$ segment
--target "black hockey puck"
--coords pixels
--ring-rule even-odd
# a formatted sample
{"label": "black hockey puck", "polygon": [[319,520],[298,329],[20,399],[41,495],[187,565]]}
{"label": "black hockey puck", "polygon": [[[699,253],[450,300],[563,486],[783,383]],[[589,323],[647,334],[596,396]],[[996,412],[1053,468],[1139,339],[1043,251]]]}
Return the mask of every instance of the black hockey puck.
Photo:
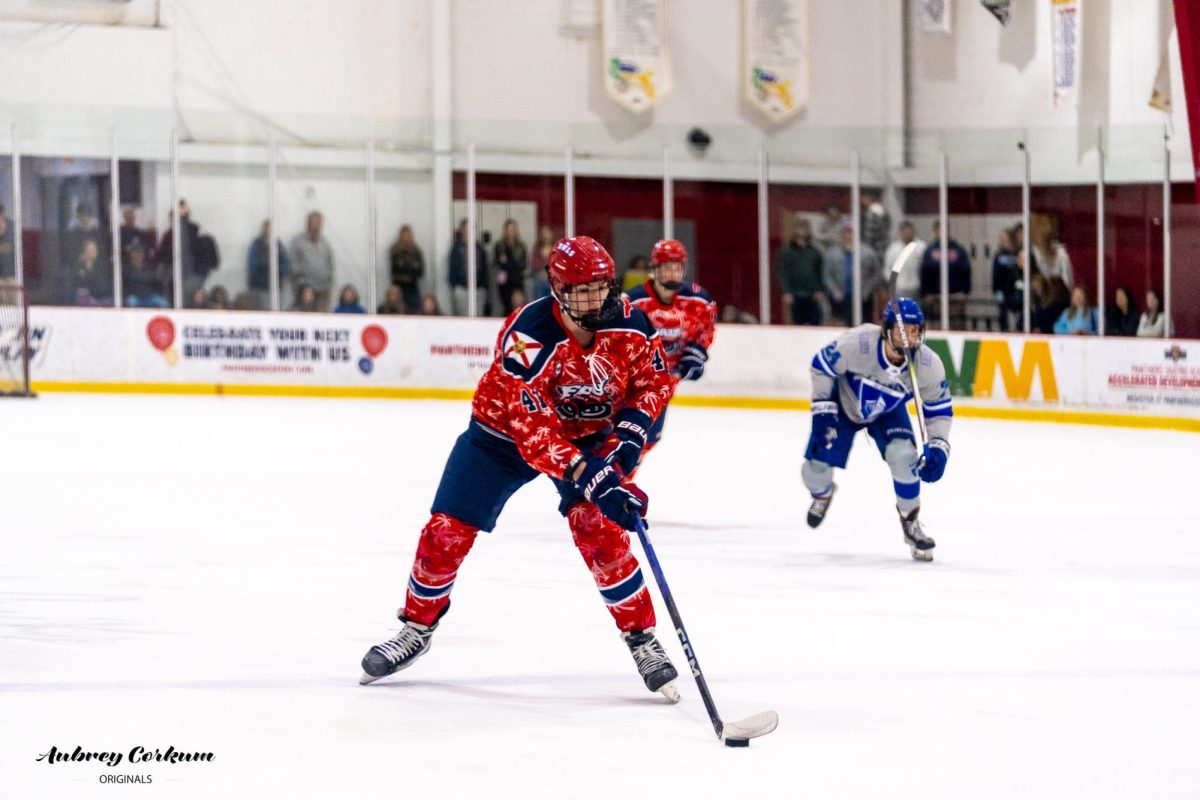
{"label": "black hockey puck", "polygon": [[726,747],[749,747],[749,739],[743,738],[727,738],[723,740]]}

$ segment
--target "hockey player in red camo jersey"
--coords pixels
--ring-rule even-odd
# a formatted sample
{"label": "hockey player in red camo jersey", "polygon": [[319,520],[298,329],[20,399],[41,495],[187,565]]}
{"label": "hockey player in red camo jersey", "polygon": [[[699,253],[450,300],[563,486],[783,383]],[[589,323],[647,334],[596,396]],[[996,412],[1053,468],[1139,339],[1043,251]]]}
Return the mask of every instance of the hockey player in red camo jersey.
{"label": "hockey player in red camo jersey", "polygon": [[448,608],[456,575],[480,530],[491,532],[507,500],[522,486],[543,473],[553,480],[562,498],[559,508],[648,689],[677,701],[676,671],[654,634],[655,616],[650,595],[627,534],[646,505],[646,495],[624,477],[637,465],[648,431],[671,395],[672,386],[660,339],[645,315],[620,297],[611,256],[589,236],[558,240],[550,254],[547,270],[553,294],[523,306],[508,317],[498,337],[493,364],[477,386],[468,429],[460,435],[448,459],[432,507],[432,517],[422,531],[399,618],[405,625],[395,637],[371,648],[362,660],[365,684],[407,668],[429,649],[432,635]]}
{"label": "hockey player in red camo jersey", "polygon": [[[652,277],[644,285],[633,288],[627,295],[632,304],[646,313],[662,340],[672,381],[672,393],[681,380],[698,380],[702,376],[714,336],[717,306],[706,291],[696,283],[685,282],[688,255],[683,243],[673,239],[657,241],[651,253]],[[643,455],[652,449],[661,437],[666,415],[665,409],[652,426]]]}

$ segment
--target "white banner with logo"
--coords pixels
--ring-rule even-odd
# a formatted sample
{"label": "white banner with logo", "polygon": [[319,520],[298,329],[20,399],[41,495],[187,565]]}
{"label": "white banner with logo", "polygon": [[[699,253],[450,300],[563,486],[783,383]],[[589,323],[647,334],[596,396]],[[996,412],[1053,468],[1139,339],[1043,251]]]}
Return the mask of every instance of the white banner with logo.
{"label": "white banner with logo", "polygon": [[743,0],[743,47],[742,78],[743,92],[748,101],[773,122],[779,122],[796,113],[807,104],[809,97],[809,9],[807,0]]}
{"label": "white banner with logo", "polygon": [[640,113],[652,106],[673,88],[673,77],[666,36],[666,16],[664,0],[602,0],[604,57],[604,81],[607,94],[627,109]]}
{"label": "white banner with logo", "polygon": [[45,308],[31,308],[32,382],[85,382],[151,384],[255,385],[266,386],[472,388],[489,366],[501,320],[352,315]]}
{"label": "white banner with logo", "polygon": [[[102,389],[106,386],[136,391],[221,391],[222,387],[254,387],[255,393],[376,394],[473,390],[491,363],[502,320],[321,314],[278,314],[247,312],[32,308],[30,344],[33,389]],[[951,391],[960,407],[1127,412],[1142,415],[1200,419],[1200,342],[1180,340],[930,333],[926,341],[942,360]],[[706,397],[719,405],[794,405],[811,397],[811,356],[841,333],[835,328],[720,325],[703,380],[681,384],[679,394],[704,405]],[[11,369],[19,360],[19,348],[10,342],[0,353]]]}
{"label": "white banner with logo", "polygon": [[1052,15],[1051,28],[1053,51],[1052,67],[1053,71],[1053,100],[1056,107],[1067,103],[1073,104],[1077,101],[1080,75],[1080,52],[1082,25],[1081,21],[1082,9],[1081,0],[1051,0],[1051,11]]}
{"label": "white banner with logo", "polygon": [[1088,396],[1084,400],[1090,405],[1120,407],[1138,411],[1175,416],[1200,416],[1200,343],[1168,340],[1122,339],[1105,342],[1105,346],[1090,348]]}

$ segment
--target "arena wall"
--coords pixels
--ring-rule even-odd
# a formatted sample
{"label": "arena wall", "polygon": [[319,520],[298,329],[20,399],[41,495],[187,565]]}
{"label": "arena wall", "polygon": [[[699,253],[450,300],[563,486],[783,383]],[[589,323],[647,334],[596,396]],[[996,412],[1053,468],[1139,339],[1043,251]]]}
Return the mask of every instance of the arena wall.
{"label": "arena wall", "polygon": [[[501,323],[496,319],[477,319],[315,314],[278,314],[196,311],[39,308],[31,309],[32,380],[36,391],[467,399],[490,363]],[[932,333],[927,341],[944,362],[958,415],[1165,428],[1200,431],[1200,341]],[[716,407],[807,409],[811,386],[808,367],[813,353],[837,335],[837,329],[720,325],[704,380],[681,386],[677,404]],[[3,352],[11,364],[16,344],[8,341]]]}

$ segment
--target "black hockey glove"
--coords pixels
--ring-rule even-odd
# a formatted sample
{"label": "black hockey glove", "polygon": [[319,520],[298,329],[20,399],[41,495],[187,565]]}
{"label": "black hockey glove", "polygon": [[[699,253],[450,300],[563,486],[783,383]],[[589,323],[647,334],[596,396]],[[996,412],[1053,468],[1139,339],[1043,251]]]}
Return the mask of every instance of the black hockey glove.
{"label": "black hockey glove", "polygon": [[921,480],[930,483],[936,482],[943,476],[947,462],[950,448],[948,442],[942,439],[935,438],[925,445],[923,455],[918,465],[918,475]]}
{"label": "black hockey glove", "polygon": [[625,408],[613,417],[614,429],[596,453],[619,467],[623,476],[630,475],[637,467],[646,444],[649,431],[653,421],[649,414],[635,408]]}
{"label": "black hockey glove", "polygon": [[647,495],[631,483],[622,483],[622,477],[617,467],[604,458],[596,457],[586,461],[583,471],[574,484],[587,501],[594,503],[604,516],[629,531],[634,531],[636,527],[635,519],[648,504]]}
{"label": "black hockey glove", "polygon": [[677,364],[676,371],[681,380],[698,380],[703,374],[708,355],[705,347],[698,342],[690,342],[684,345],[682,354]]}

